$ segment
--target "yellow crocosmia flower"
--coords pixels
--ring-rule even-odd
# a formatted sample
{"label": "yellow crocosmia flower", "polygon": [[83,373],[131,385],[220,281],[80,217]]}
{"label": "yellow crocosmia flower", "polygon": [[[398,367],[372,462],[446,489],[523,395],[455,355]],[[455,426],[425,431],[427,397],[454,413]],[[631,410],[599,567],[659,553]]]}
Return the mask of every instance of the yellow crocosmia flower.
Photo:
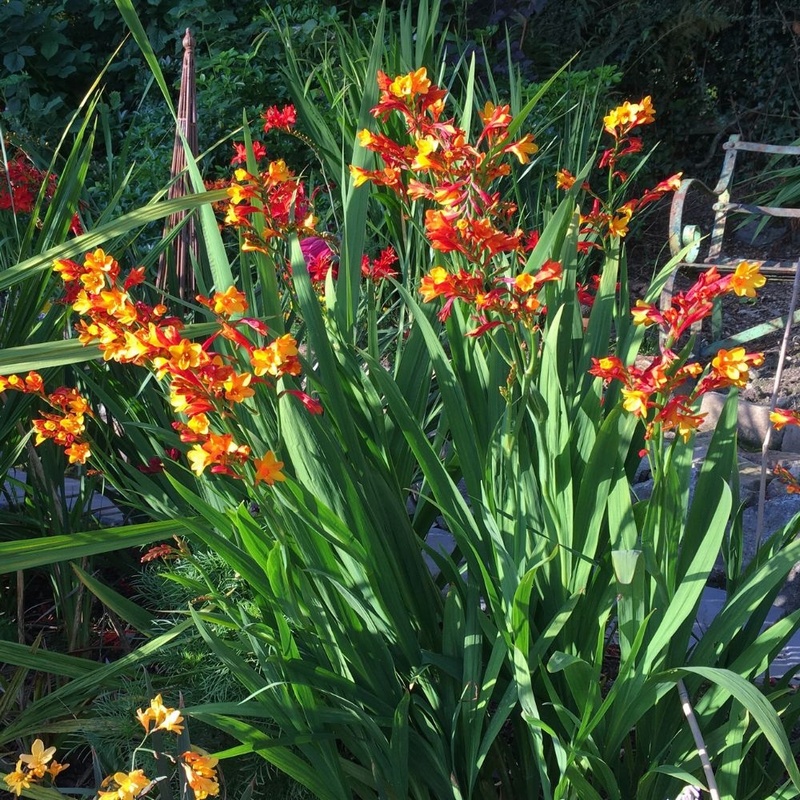
{"label": "yellow crocosmia flower", "polygon": [[776,430],[780,430],[787,425],[791,425],[800,426],[800,416],[795,412],[785,409],[777,409],[770,413],[769,418]]}
{"label": "yellow crocosmia flower", "polygon": [[621,391],[623,396],[623,408],[627,411],[639,417],[643,417],[647,411],[647,394],[642,391],[623,388]]}
{"label": "yellow crocosmia flower", "polygon": [[515,287],[518,291],[523,293],[531,291],[535,286],[535,279],[531,273],[522,273],[516,277],[514,281]]}
{"label": "yellow crocosmia flower", "polygon": [[389,92],[399,98],[408,97],[412,97],[419,94],[427,94],[430,88],[431,83],[427,76],[427,71],[424,67],[402,76],[397,76],[393,82],[389,85]]}
{"label": "yellow crocosmia flower", "polygon": [[113,780],[117,785],[117,789],[115,793],[106,793],[103,795],[107,797],[112,797],[116,794],[119,800],[135,800],[139,793],[150,784],[150,780],[144,775],[143,770],[139,769],[128,773],[118,772],[113,775]]}
{"label": "yellow crocosmia flower", "polygon": [[182,723],[184,720],[178,709],[166,709],[167,712],[164,718],[156,727],[157,730],[162,730],[178,734],[182,733],[183,729]]}
{"label": "yellow crocosmia flower", "polygon": [[55,747],[45,748],[42,740],[38,738],[33,741],[30,754],[20,754],[19,761],[25,764],[30,772],[38,778],[43,776],[46,770],[46,765],[53,757],[56,751]]}
{"label": "yellow crocosmia flower", "polygon": [[353,183],[354,187],[358,187],[370,180],[372,176],[369,171],[351,164],[349,167],[350,172],[353,179]]}
{"label": "yellow crocosmia flower", "polygon": [[[201,445],[197,444],[190,449],[187,454],[187,459],[190,464],[190,469],[198,475],[201,475],[207,466],[212,463],[212,456]],[[147,728],[144,721],[140,719],[143,725]]]}
{"label": "yellow crocosmia flower", "polygon": [[17,796],[21,796],[22,791],[30,788],[33,776],[23,768],[22,761],[17,761],[16,767],[14,771],[6,775],[4,779],[11,792]]}
{"label": "yellow crocosmia flower", "polygon": [[375,137],[373,133],[366,129],[360,130],[357,135],[357,139],[360,146],[364,147],[368,147],[375,142]]}
{"label": "yellow crocosmia flower", "polygon": [[749,365],[744,347],[737,347],[729,351],[724,349],[720,350],[712,361],[712,368],[720,375],[731,381],[735,385],[743,387],[746,383],[749,371]]}
{"label": "yellow crocosmia flower", "polygon": [[105,287],[106,283],[105,278],[103,273],[98,271],[87,271],[80,276],[80,280],[86,291],[92,294],[97,294]]}
{"label": "yellow crocosmia flower", "polygon": [[737,296],[754,298],[757,295],[755,290],[764,286],[766,282],[766,277],[760,274],[760,265],[756,263],[751,263],[746,261],[742,261],[731,276],[730,286],[732,290]]}
{"label": "yellow crocosmia flower", "polygon": [[637,300],[635,305],[631,312],[634,324],[648,326],[653,324],[657,321],[653,317],[654,307],[651,305],[641,300]]}
{"label": "yellow crocosmia flower", "polygon": [[208,434],[210,424],[207,415],[204,413],[200,413],[190,418],[187,425],[190,430],[196,434],[203,435]]}
{"label": "yellow crocosmia flower", "polygon": [[249,200],[253,195],[253,191],[251,187],[237,184],[233,184],[226,189],[226,192],[232,204],[236,205],[246,200]]}
{"label": "yellow crocosmia flower", "polygon": [[[146,732],[150,734],[150,725],[153,724],[153,730],[166,730],[172,732],[180,733],[183,729],[178,724],[184,721],[178,710],[167,707],[163,704],[162,695],[158,694],[151,700],[150,705],[146,710],[138,709],[136,713],[137,718],[144,727]],[[199,448],[205,455],[207,459],[211,460],[211,455],[198,445],[187,455],[192,462],[192,453]],[[120,785],[118,777],[121,773],[116,773],[113,778]],[[193,463],[192,469],[197,471]],[[201,467],[197,475],[203,471]],[[136,773],[142,773],[139,769]],[[145,785],[149,782],[145,779]]]}

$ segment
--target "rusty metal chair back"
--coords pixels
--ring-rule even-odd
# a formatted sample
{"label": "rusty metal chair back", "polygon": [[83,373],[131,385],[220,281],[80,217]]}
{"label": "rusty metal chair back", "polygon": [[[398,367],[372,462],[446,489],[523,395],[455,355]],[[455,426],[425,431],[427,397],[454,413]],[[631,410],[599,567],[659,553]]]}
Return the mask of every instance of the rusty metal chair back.
{"label": "rusty metal chair back", "polygon": [[[715,266],[720,272],[732,272],[743,260],[759,264],[761,273],[771,277],[793,278],[798,264],[798,257],[786,260],[753,258],[726,254],[726,230],[732,218],[750,214],[754,220],[766,220],[770,218],[781,218],[800,221],[800,208],[761,205],[735,201],[732,197],[734,172],[739,154],[745,152],[779,156],[800,156],[800,146],[782,146],[743,141],[740,135],[734,133],[723,146],[725,154],[720,177],[715,187],[711,189],[698,179],[690,178],[683,180],[673,198],[669,223],[669,246],[673,256],[679,255],[684,248],[689,248],[662,291],[660,305],[663,311],[671,305],[675,280],[678,270],[702,271]],[[710,232],[706,233],[697,224],[686,224],[685,217],[687,194],[694,189],[700,190],[710,198],[714,217]],[[745,330],[728,339],[714,342],[699,350],[702,355],[726,344],[750,341],[784,329],[787,317],[780,317]],[[701,247],[705,240],[708,244],[708,252],[704,258],[700,258]]]}

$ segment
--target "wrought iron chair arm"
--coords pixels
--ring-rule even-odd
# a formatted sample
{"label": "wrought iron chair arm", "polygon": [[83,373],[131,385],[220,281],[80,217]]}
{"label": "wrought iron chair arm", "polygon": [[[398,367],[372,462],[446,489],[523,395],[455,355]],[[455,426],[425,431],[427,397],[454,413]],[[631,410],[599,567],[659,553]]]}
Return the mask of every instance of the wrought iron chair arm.
{"label": "wrought iron chair arm", "polygon": [[678,255],[690,241],[684,241],[684,233],[683,214],[684,206],[689,189],[694,185],[701,188],[710,196],[714,196],[718,194],[716,190],[710,188],[698,179],[690,178],[682,180],[680,185],[673,197],[670,211],[669,226],[669,241],[670,251],[673,256]]}

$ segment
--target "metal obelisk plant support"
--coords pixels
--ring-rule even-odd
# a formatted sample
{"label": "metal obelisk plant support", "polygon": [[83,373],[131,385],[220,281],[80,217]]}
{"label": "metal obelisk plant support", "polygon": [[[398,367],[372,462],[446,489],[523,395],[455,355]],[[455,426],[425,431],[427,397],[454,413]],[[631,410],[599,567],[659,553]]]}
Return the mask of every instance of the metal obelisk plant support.
{"label": "metal obelisk plant support", "polygon": [[[186,154],[181,134],[188,144],[193,156],[198,154],[194,41],[190,31],[187,27],[183,40],[184,50],[177,115],[177,126],[172,159],[169,199],[177,198],[186,194],[189,187],[186,171]],[[161,290],[174,292],[183,298],[194,298],[195,286],[193,261],[199,254],[193,214],[185,219],[187,212],[182,211],[169,216],[164,229],[165,236],[180,226],[171,248],[162,254],[159,264],[157,284]]]}

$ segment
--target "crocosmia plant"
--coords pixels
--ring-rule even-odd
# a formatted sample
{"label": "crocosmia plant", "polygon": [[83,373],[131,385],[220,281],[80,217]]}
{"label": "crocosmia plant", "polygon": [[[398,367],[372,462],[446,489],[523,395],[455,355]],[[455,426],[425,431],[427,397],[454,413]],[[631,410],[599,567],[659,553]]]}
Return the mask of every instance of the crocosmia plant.
{"label": "crocosmia plant", "polygon": [[[200,799],[220,793],[216,761],[254,753],[322,798],[508,798],[656,800],[699,791],[715,797],[790,797],[800,782],[790,737],[800,709],[787,685],[760,678],[800,622],[797,614],[771,628],[761,628],[772,600],[800,553],[792,526],[775,535],[747,568],[741,567],[736,469],[736,393],[763,357],[735,346],[704,362],[692,357],[694,330],[724,293],[752,298],[765,279],[746,261],[729,275],[710,270],[663,310],[656,302],[674,261],[660,270],[645,297],[629,307],[624,243],[639,210],[677,188],[678,174],[630,198],[644,143],[638,134],[655,116],[651,97],[617,106],[601,122],[609,146],[576,171],[545,176],[557,202],[536,226],[513,190],[522,168],[534,172],[539,144],[522,129],[532,104],[515,118],[508,103],[475,100],[476,85],[469,81],[463,108],[420,67],[391,76],[378,69],[382,44],[377,42],[350,164],[341,163],[341,187],[322,178],[326,212],[320,220],[308,179],[268,151],[284,134],[315,145],[300,129],[320,117],[298,90],[295,104],[264,113],[269,140],[236,144],[223,217],[239,246],[235,261],[201,271],[190,321],[167,296],[148,303],[146,271],[125,269],[102,248],[54,263],[74,315],[72,336],[105,364],[113,392],[88,369],[68,388],[48,390],[46,373],[6,374],[0,388],[36,396],[45,410],[33,424],[36,444],[62,446],[74,469],[96,468],[158,521],[129,527],[130,542],[149,545],[147,566],[193,591],[166,643],[190,635],[236,684],[236,700],[165,708],[160,695],[137,715],[147,735],[178,734],[193,719],[214,727],[238,744],[216,754],[178,748],[182,790]],[[691,493],[693,447],[704,392],[728,391],[726,404]],[[696,608],[722,553],[728,592],[719,616],[701,633],[695,625]],[[104,780],[99,797],[133,798],[153,788],[134,763]],[[234,586],[224,586],[202,567],[202,552],[213,551],[230,569]],[[642,457],[650,459],[654,490],[645,499],[630,490]],[[23,759],[5,781],[19,795],[40,777]],[[654,355],[639,354],[647,329],[659,333]],[[180,573],[182,563],[196,566],[197,580]]]}

